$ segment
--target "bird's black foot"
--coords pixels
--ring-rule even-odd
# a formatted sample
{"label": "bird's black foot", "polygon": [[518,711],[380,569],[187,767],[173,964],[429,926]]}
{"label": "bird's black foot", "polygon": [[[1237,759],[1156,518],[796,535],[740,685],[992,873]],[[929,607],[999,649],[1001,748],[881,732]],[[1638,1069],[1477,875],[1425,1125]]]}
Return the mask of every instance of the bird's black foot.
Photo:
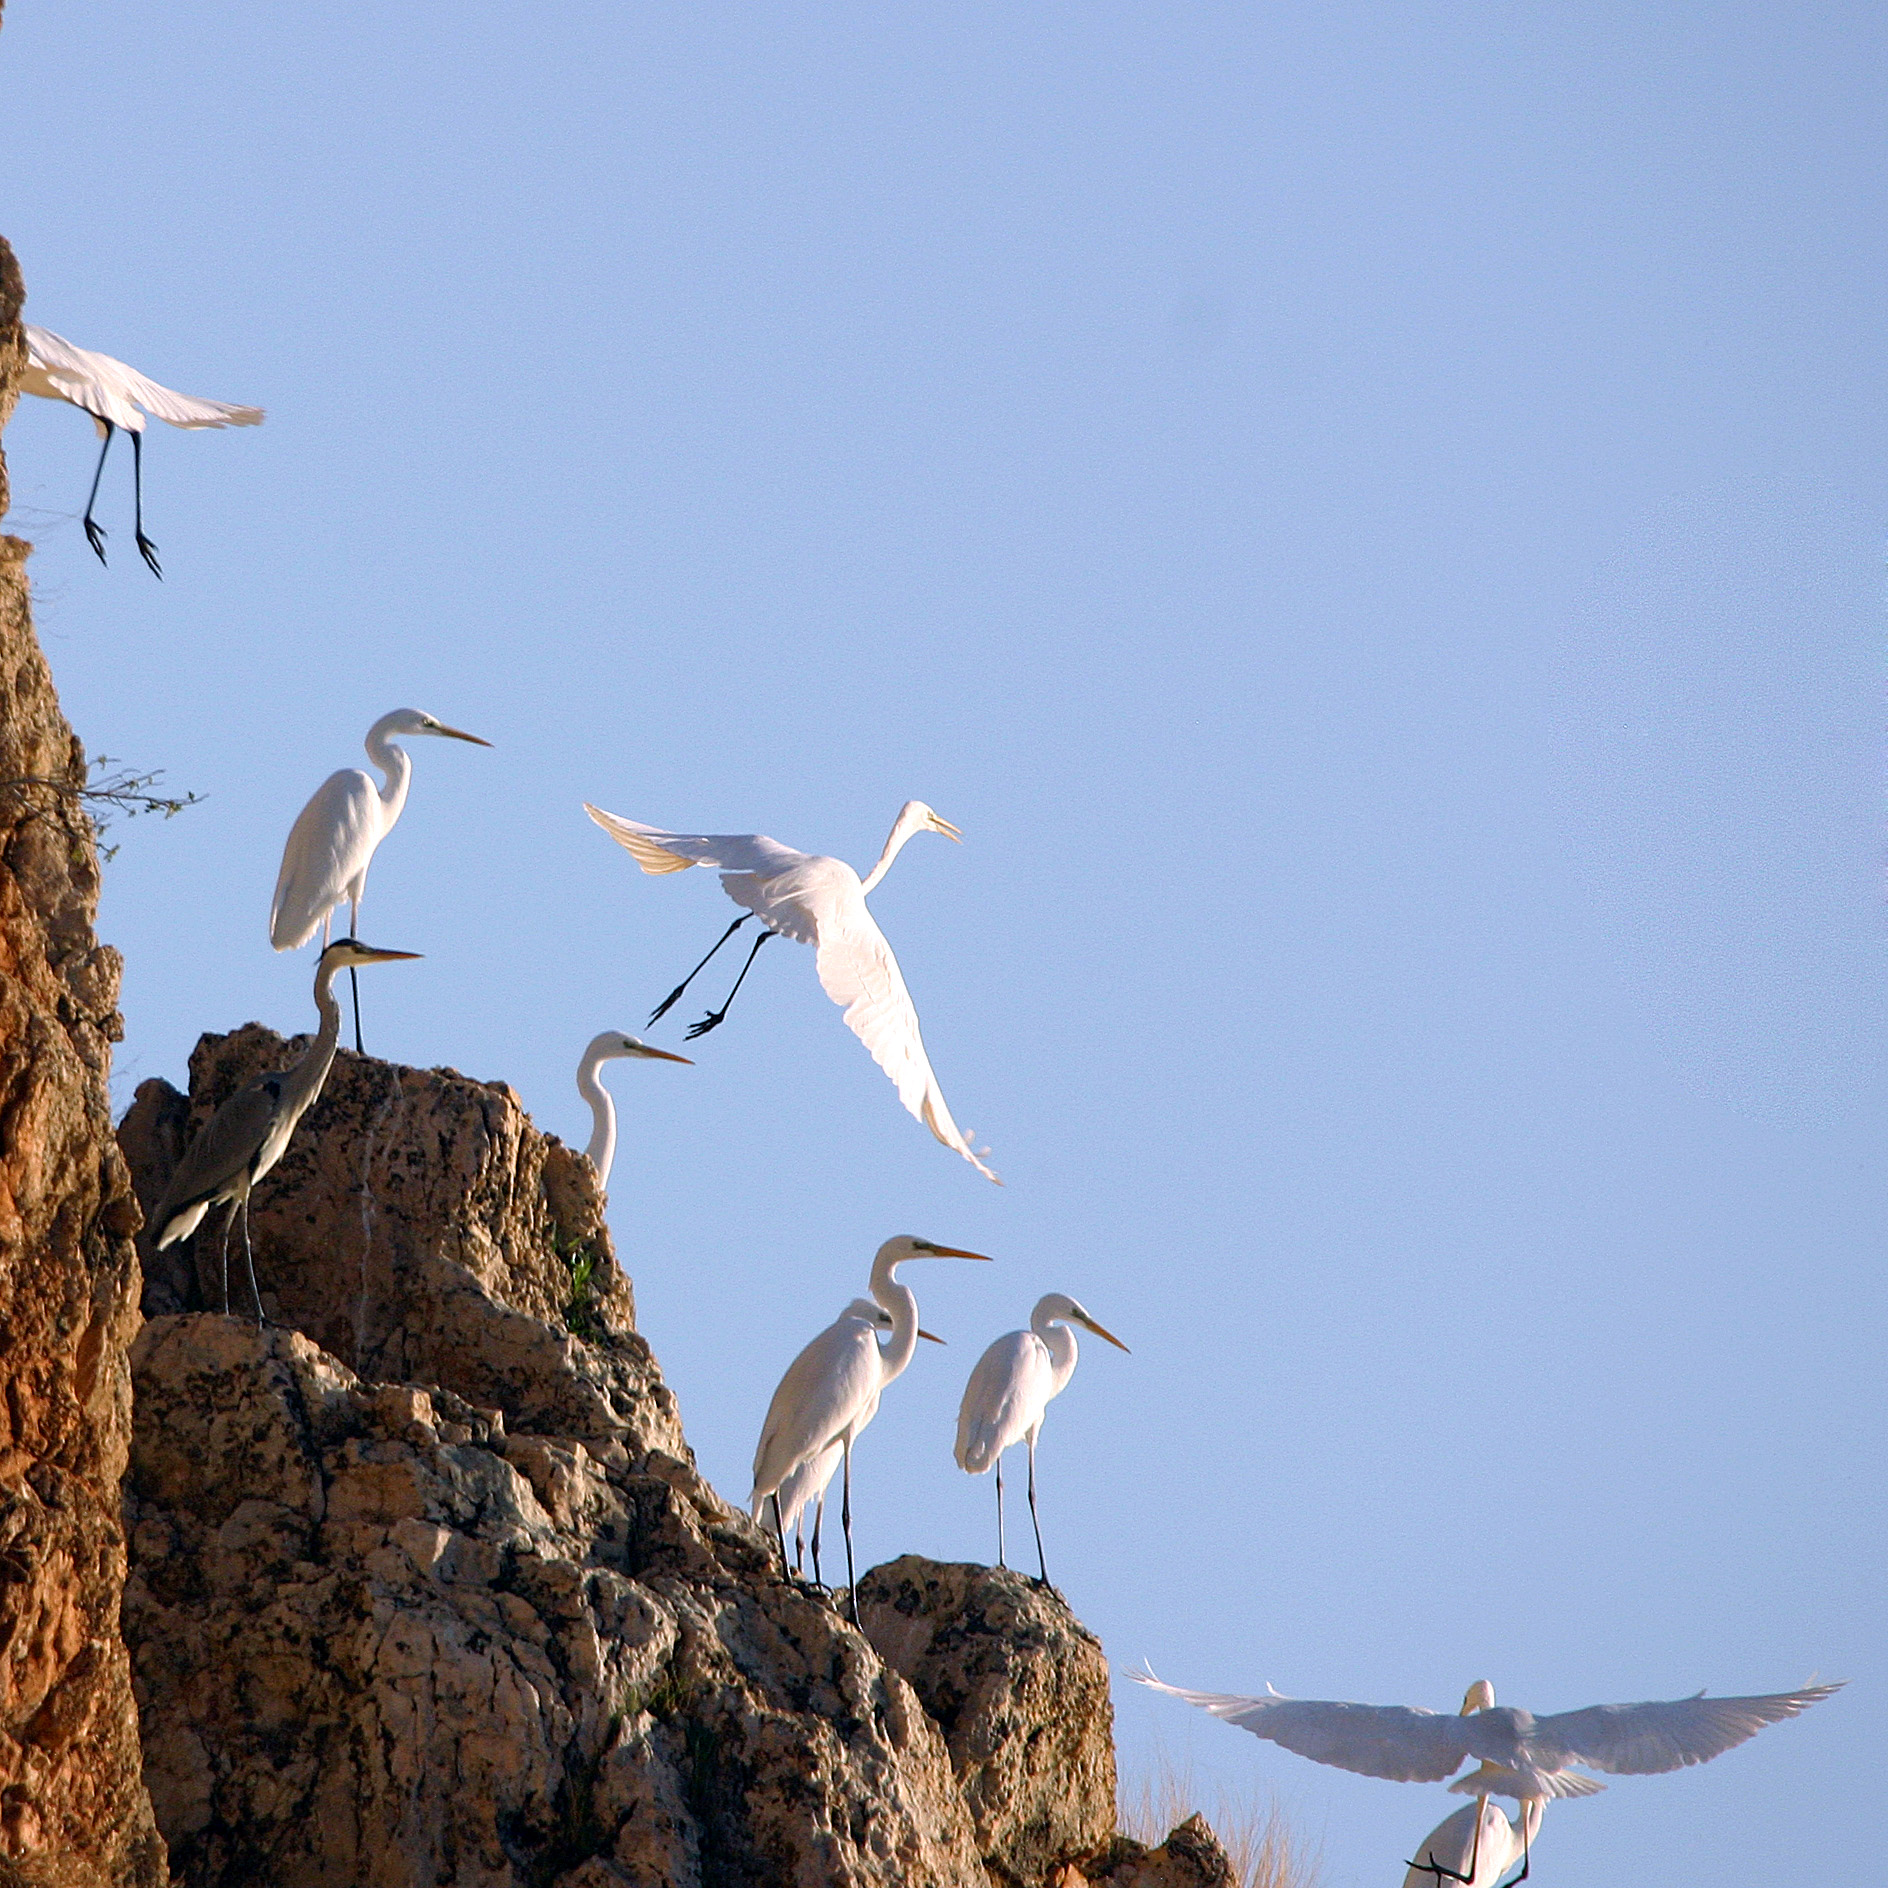
{"label": "bird's black foot", "polygon": [[689,1027],[685,1033],[688,1040],[696,1040],[718,1027],[725,1020],[726,1008],[720,1011],[710,1012],[699,1021]]}
{"label": "bird's black foot", "polygon": [[1430,1858],[1422,1862],[1406,1861],[1406,1867],[1435,1875],[1439,1887],[1443,1879],[1465,1884],[1471,1881],[1471,1877],[1445,1865],[1435,1862],[1431,1853]]}
{"label": "bird's black foot", "polygon": [[163,575],[157,554],[157,548],[141,531],[136,534],[135,541],[140,554],[152,573],[161,580]]}
{"label": "bird's black foot", "polygon": [[89,545],[94,551],[102,565],[107,563],[104,541],[107,533],[89,517],[84,520],[84,529]]}

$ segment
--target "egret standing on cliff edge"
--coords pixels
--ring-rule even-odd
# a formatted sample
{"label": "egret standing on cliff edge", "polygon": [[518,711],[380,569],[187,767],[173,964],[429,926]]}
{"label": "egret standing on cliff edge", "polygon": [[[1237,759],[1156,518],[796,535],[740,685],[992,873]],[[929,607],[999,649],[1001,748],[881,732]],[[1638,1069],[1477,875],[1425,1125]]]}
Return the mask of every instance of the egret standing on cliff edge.
{"label": "egret standing on cliff edge", "polygon": [[597,1174],[599,1188],[606,1188],[612,1167],[617,1135],[616,1113],[613,1098],[601,1082],[600,1069],[606,1060],[632,1058],[663,1059],[692,1066],[688,1058],[655,1048],[619,1031],[603,1031],[593,1038],[582,1056],[576,1078],[579,1092],[592,1108],[593,1132],[585,1151]]}
{"label": "egret standing on cliff edge", "polygon": [[[725,892],[764,926],[726,1001],[687,1031],[691,1040],[719,1026],[762,944],[776,934],[816,946],[816,969],[827,995],[844,1008],[844,1020],[895,1084],[906,1109],[993,1182],[998,1179],[953,1120],[926,1055],[916,1013],[892,950],[864,903],[910,837],[928,830],[958,841],[958,828],[915,799],[902,808],[876,864],[864,880],[843,860],[799,852],[763,835],[686,835],[655,828],[585,804],[585,811],[651,875],[673,873],[698,865],[719,869]],[[716,945],[652,1013],[652,1023],[665,1014],[719,949],[749,918],[733,921]]]}
{"label": "egret standing on cliff edge", "polygon": [[134,454],[135,542],[149,569],[161,578],[156,546],[144,535],[141,504],[141,447],[146,413],[182,430],[257,425],[266,417],[262,409],[184,395],[159,385],[113,357],[77,347],[48,330],[23,323],[28,359],[20,384],[24,393],[69,403],[90,414],[103,441],[83,520],[86,539],[103,565],[105,531],[95,523],[93,512],[107,452],[116,429],[130,433]]}
{"label": "egret standing on cliff edge", "polygon": [[[356,934],[366,874],[377,846],[399,819],[407,798],[412,766],[409,754],[390,740],[393,735],[445,737],[489,747],[489,741],[446,725],[418,709],[399,709],[382,716],[368,731],[364,743],[368,756],[387,778],[382,788],[363,769],[336,770],[316,791],[297,818],[286,843],[270,914],[270,939],[276,952],[296,949],[308,943],[319,925],[326,948],[334,909],[344,900],[351,905],[350,935]],[[357,1052],[363,1053],[357,982],[350,967]]]}

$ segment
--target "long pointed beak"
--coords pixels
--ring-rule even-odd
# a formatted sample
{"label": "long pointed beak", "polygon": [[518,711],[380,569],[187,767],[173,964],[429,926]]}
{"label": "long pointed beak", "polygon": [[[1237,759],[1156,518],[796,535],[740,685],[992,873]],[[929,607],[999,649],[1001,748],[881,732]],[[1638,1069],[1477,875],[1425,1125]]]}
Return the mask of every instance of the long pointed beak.
{"label": "long pointed beak", "polygon": [[926,1252],[917,1256],[946,1257],[954,1257],[985,1262],[993,1262],[989,1256],[965,1250],[932,1245]]}
{"label": "long pointed beak", "polygon": [[473,744],[490,747],[492,743],[477,736],[464,731],[442,725],[436,732],[440,735],[461,740]]}
{"label": "long pointed beak", "polygon": [[932,1333],[920,1328],[917,1333],[918,1337],[943,1346],[946,1341]]}
{"label": "long pointed beak", "polygon": [[638,1056],[656,1059],[662,1059],[691,1066],[695,1065],[690,1058],[646,1045],[639,1044],[635,1052]]}
{"label": "long pointed beak", "polygon": [[358,945],[356,946],[368,956],[368,961],[375,962],[418,960],[423,954]]}
{"label": "long pointed beak", "polygon": [[1079,1320],[1088,1330],[1124,1351],[1124,1353],[1132,1354],[1124,1343],[1090,1317],[1082,1316]]}
{"label": "long pointed beak", "polygon": [[932,814],[931,829],[957,842],[961,842],[962,835],[960,830],[951,822],[938,815]]}

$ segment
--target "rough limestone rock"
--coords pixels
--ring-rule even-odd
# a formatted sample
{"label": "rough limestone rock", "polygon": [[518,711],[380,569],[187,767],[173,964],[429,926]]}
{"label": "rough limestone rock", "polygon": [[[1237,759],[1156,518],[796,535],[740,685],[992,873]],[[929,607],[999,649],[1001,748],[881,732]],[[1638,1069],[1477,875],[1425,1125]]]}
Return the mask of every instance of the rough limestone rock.
{"label": "rough limestone rock", "polygon": [[[99,878],[92,829],[77,793],[87,779],[83,754],[61,712],[30,622],[23,541],[0,537],[0,1386],[0,1810],[0,1884],[155,1884],[165,1881],[163,1855],[143,1786],[130,1671],[116,1623],[126,1562],[117,1495],[131,1431],[127,1348],[138,1324],[137,1204],[111,1136],[107,1080],[118,1019],[119,958],[92,935]],[[0,242],[0,418],[10,409],[20,358],[18,268]]]}
{"label": "rough limestone rock", "polygon": [[865,1574],[859,1584],[859,1606],[867,1634],[885,1661],[903,1675],[945,1735],[953,1767],[972,1815],[979,1850],[992,1880],[1006,1888],[1036,1888],[1056,1871],[1107,1849],[1114,1831],[1116,1783],[1107,1661],[1100,1645],[1055,1593],[1016,1571],[905,1557]]}
{"label": "rough limestone rock", "polygon": [[1050,1888],[1136,1888],[1240,1888],[1240,1876],[1202,1815],[1196,1813],[1174,1829],[1163,1843],[1154,1849],[1126,1837],[1117,1837],[1109,1848],[1084,1868],[1068,1867],[1052,1878]]}
{"label": "rough limestone rock", "polygon": [[[287,1330],[195,1311],[153,1317],[135,1349],[136,1427],[126,1501],[134,1564],[124,1603],[157,1813],[180,1884],[288,1888],[691,1888],[694,1883],[985,1885],[944,1742],[909,1690],[825,1599],[780,1579],[762,1534],[696,1476],[668,1393],[630,1318],[587,1165],[532,1128],[508,1089],[343,1056],[281,1165],[257,1189],[254,1238],[266,1305]],[[290,1059],[296,1048],[253,1028],[199,1045],[189,1102],[147,1082],[122,1133],[145,1198],[160,1188],[190,1123],[251,1071]],[[154,1269],[151,1292],[200,1302],[215,1268],[213,1227],[180,1263]],[[595,1266],[587,1292],[574,1291],[572,1260]]]}

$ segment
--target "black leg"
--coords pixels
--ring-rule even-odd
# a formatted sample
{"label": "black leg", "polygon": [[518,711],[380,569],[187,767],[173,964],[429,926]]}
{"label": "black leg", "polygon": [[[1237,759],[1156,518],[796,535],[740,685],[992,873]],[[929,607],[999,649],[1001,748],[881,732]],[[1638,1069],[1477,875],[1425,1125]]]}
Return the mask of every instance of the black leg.
{"label": "black leg", "polygon": [[1044,1557],[1037,1511],[1035,1483],[1035,1440],[1033,1434],[1028,1441],[1028,1499],[1038,1552],[1041,1583],[1047,1588],[1046,1561]]}
{"label": "black leg", "polygon": [[1523,1800],[1519,1805],[1521,1813],[1524,1852],[1522,1871],[1510,1881],[1507,1888],[1518,1888],[1518,1884],[1528,1879],[1531,1867],[1531,1849],[1529,1835],[1529,1803]]}
{"label": "black leg", "polygon": [[364,1055],[364,1045],[362,1039],[357,973],[355,966],[350,965],[349,970],[357,1053]]}
{"label": "black leg", "polygon": [[773,1494],[772,1501],[777,1540],[779,1545],[783,1574],[790,1579],[791,1575],[785,1542],[780,1500],[777,1489]]}
{"label": "black leg", "polygon": [[853,1623],[862,1629],[856,1593],[856,1577],[851,1529],[850,1502],[850,1441],[845,1439],[842,1443],[843,1454],[842,1467],[843,1482],[842,1493],[842,1527],[844,1535],[848,1573],[848,1593]]}
{"label": "black leg", "polygon": [[725,1017],[761,946],[776,933],[763,929],[756,941],[740,974],[720,1010],[711,1012],[686,1031],[687,1039],[693,1040],[718,1027]]}
{"label": "black leg", "polygon": [[820,1539],[823,1522],[823,1490],[817,1499],[811,1537],[812,1555],[815,1587],[824,1587],[820,1556]]}
{"label": "black leg", "polygon": [[141,499],[141,455],[142,431],[133,431],[131,435],[134,457],[135,541],[141,555],[153,574],[161,580],[162,573],[157,554],[157,548],[145,535],[142,524]]}
{"label": "black leg", "polygon": [[104,436],[83,521],[83,527],[89,543],[102,564],[106,563],[104,544],[106,533],[93,519],[93,510],[107,453],[116,429],[112,422],[103,420]]}
{"label": "black leg", "polygon": [[718,951],[754,914],[748,913],[734,921],[716,944],[683,980],[652,1012],[649,1018],[649,1026],[660,1020],[684,993],[687,987]]}
{"label": "black leg", "polygon": [[236,1216],[239,1202],[232,1197],[225,1219],[221,1247],[221,1259],[223,1315],[230,1315],[230,1304],[228,1282],[228,1247],[231,1230]]}
{"label": "black leg", "polygon": [[262,1328],[265,1320],[254,1268],[249,1229],[248,1197],[245,1193],[242,1203],[242,1217],[244,1232],[244,1253],[253,1300],[255,1304],[258,1331]]}
{"label": "black leg", "polygon": [[1001,1459],[999,1454],[995,1469],[995,1477],[999,1547],[998,1564],[999,1568],[1006,1567],[1003,1506],[1003,1489]]}

